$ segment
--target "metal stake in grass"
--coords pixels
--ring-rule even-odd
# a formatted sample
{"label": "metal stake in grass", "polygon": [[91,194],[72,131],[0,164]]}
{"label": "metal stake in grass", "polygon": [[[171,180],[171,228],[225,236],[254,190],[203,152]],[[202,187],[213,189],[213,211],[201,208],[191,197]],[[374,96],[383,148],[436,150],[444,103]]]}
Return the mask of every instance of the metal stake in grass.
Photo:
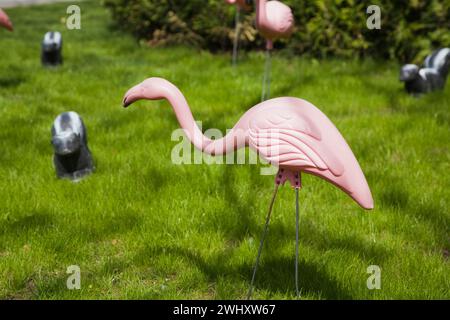
{"label": "metal stake in grass", "polygon": [[241,27],[240,20],[240,14],[241,10],[239,6],[238,5],[236,9],[235,20],[235,35],[233,43],[233,48],[232,65],[234,68],[237,64],[238,54],[238,50],[240,38],[240,31]]}
{"label": "metal stake in grass", "polygon": [[291,9],[286,5],[278,1],[255,0],[256,12],[256,26],[261,35],[266,39],[266,64],[262,95],[262,101],[265,101],[270,95],[270,52],[273,48],[273,43],[276,39],[289,37],[293,31],[294,27],[294,17]]}
{"label": "metal stake in grass", "polygon": [[251,7],[252,0],[226,0],[227,3],[236,6],[235,23],[235,34],[233,42],[233,48],[232,63],[233,67],[235,67],[237,63],[238,57],[238,51],[240,36],[241,26],[240,19],[241,11],[248,11],[252,8]]}
{"label": "metal stake in grass", "polygon": [[261,238],[257,256],[254,267],[250,286],[247,297],[247,299],[250,299],[253,291],[253,286],[256,275],[257,270],[265,238],[267,233],[274,202],[276,197],[279,185],[280,184],[276,184],[274,192],[270,203],[269,210],[267,215],[265,224],[263,232]]}
{"label": "metal stake in grass", "polygon": [[263,86],[261,100],[262,102],[268,99],[269,99],[270,95],[271,75],[271,49],[267,47],[266,52],[266,58],[264,74],[263,81]]}
{"label": "metal stake in grass", "polygon": [[296,295],[298,299],[300,296],[299,290],[298,275],[298,271],[299,251],[299,188],[295,187],[296,199],[296,246],[295,271]]}
{"label": "metal stake in grass", "polygon": [[[280,170],[277,175],[276,183],[274,192],[270,203],[269,210],[267,215],[265,224],[261,238],[255,263],[252,276],[250,287],[248,292],[247,299],[250,299],[253,292],[254,281],[255,281],[257,269],[258,268],[263,246],[267,233],[271,215],[273,207],[279,186],[284,180],[289,178],[284,174],[284,170]],[[295,188],[296,218],[296,243],[295,248],[296,252],[295,259],[295,279],[296,295],[298,299],[300,296],[299,292],[298,277],[298,272],[299,250],[299,190],[301,187],[301,182],[300,173],[296,173],[294,177]]]}

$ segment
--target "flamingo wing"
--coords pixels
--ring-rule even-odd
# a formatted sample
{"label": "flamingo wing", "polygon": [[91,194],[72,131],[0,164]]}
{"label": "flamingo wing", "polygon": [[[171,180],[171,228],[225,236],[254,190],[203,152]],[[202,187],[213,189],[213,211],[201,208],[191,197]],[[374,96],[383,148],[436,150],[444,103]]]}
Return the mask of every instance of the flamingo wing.
{"label": "flamingo wing", "polygon": [[283,168],[296,172],[300,171],[316,175],[336,185],[349,195],[363,207],[369,209],[373,208],[373,200],[365,177],[353,153],[343,137],[330,120],[317,108],[305,100],[294,98],[276,98],[263,103],[247,114],[248,126],[248,145],[253,149],[258,152],[260,156],[274,165]]}
{"label": "flamingo wing", "polygon": [[329,170],[336,176],[343,175],[344,167],[338,158],[334,155],[332,150],[329,151],[327,157],[322,156],[325,150],[321,147],[322,134],[319,129],[309,117],[294,112],[285,112],[281,109],[275,114],[270,114],[270,117],[250,121],[249,140],[250,146],[257,150],[260,155],[272,164],[281,167],[285,166],[303,168],[316,168],[320,170]]}

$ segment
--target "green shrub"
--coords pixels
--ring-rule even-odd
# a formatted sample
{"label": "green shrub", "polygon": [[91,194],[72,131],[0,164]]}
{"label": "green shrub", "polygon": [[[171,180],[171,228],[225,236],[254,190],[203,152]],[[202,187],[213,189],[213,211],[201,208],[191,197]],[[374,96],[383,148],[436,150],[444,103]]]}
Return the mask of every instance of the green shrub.
{"label": "green shrub", "polygon": [[[139,38],[147,40],[150,45],[183,44],[193,45],[214,50],[225,50],[231,47],[234,34],[234,7],[217,0],[115,0],[107,0],[103,3],[111,9],[113,18],[118,26],[132,33]],[[256,34],[253,24],[252,16],[243,16],[243,31],[241,35],[243,46],[254,45]]]}
{"label": "green shrub", "polygon": [[[288,47],[296,54],[308,54],[319,57],[335,56],[346,57],[363,56],[367,55],[386,58],[395,58],[405,61],[419,61],[433,48],[450,45],[449,20],[450,0],[382,0],[376,1],[338,0],[283,0],[293,9],[296,20],[296,29],[291,39],[284,41],[279,41],[277,45]],[[104,4],[111,9],[113,18],[118,26],[131,32],[140,39],[145,39],[151,45],[186,44],[213,50],[227,50],[231,48],[234,35],[234,6],[228,5],[222,0],[105,0]],[[255,16],[253,11],[243,16],[242,21],[241,47],[250,48],[263,47],[263,40],[258,36],[253,23]],[[382,21],[381,30],[369,30],[366,26],[367,17],[366,8],[372,4],[380,5],[382,13]]]}

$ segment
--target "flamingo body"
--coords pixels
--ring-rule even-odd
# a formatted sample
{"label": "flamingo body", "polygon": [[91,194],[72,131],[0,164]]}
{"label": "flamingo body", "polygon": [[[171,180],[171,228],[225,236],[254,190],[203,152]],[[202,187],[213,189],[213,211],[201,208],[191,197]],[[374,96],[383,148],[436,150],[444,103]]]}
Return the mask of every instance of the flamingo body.
{"label": "flamingo body", "polygon": [[267,47],[271,50],[273,43],[276,39],[288,37],[292,34],[295,22],[292,10],[287,5],[275,0],[270,1],[262,0],[256,0],[256,25],[259,31],[268,43]]}
{"label": "flamingo body", "polygon": [[123,101],[125,107],[140,99],[158,100],[167,99],[172,106],[180,125],[184,130],[187,136],[196,147],[206,153],[213,155],[222,155],[246,146],[251,148],[263,158],[286,172],[285,177],[295,186],[295,177],[298,172],[310,173],[326,180],[339,187],[351,197],[362,207],[366,209],[373,209],[373,199],[365,177],[353,153],[343,137],[330,120],[320,110],[310,103],[301,99],[289,97],[283,97],[265,101],[248,110],[240,119],[230,132],[223,139],[211,140],[204,136],[196,124],[186,100],[176,86],[164,79],[158,78],[150,78],[130,89],[126,94]]}
{"label": "flamingo body", "polygon": [[0,10],[0,26],[2,26],[10,31],[13,31],[13,26],[9,18],[5,12],[1,9]]}

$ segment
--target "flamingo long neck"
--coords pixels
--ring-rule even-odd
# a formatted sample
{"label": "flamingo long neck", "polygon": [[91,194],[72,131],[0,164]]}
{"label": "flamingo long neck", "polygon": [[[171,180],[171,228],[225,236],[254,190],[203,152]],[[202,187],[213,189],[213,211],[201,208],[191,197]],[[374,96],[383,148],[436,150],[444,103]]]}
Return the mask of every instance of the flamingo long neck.
{"label": "flamingo long neck", "polygon": [[[266,5],[267,1],[265,0],[256,0],[256,23],[257,27],[262,34],[267,25],[267,19],[268,21],[267,14],[267,10]],[[268,50],[272,50],[273,48],[273,43],[272,39],[267,38],[266,41],[266,49]]]}
{"label": "flamingo long neck", "polygon": [[168,81],[164,80],[160,85],[160,97],[168,100],[174,111],[181,128],[184,130],[187,137],[196,148],[206,153],[213,155],[222,155],[233,151],[244,146],[248,143],[247,136],[243,137],[242,132],[245,132],[245,127],[239,121],[236,125],[225,137],[216,140],[212,140],[204,135],[195,121],[187,101],[184,96],[178,88]]}
{"label": "flamingo long neck", "polygon": [[267,20],[266,2],[268,2],[265,0],[256,0],[256,18],[257,26],[259,27],[264,26]]}

